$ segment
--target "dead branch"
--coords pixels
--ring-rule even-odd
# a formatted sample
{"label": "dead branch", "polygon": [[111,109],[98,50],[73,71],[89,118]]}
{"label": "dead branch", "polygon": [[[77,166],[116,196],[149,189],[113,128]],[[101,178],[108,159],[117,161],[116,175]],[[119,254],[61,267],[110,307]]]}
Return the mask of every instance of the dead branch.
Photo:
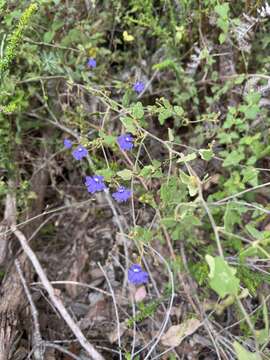
{"label": "dead branch", "polygon": [[55,295],[54,289],[48,279],[40,263],[35,254],[29,246],[25,237],[24,234],[13,225],[11,229],[14,233],[19,241],[24,251],[28,257],[36,271],[52,302],[63,318],[77,339],[81,345],[87,352],[90,357],[94,360],[104,360],[104,358],[87,340],[78,326],[73,320],[67,311],[62,302],[60,298]]}

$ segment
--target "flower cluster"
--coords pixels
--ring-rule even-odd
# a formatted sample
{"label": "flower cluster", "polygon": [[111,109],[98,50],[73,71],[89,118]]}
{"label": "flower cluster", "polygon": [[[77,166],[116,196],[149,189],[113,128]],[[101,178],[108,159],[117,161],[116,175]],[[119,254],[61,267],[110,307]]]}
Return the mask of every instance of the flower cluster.
{"label": "flower cluster", "polygon": [[[147,272],[143,271],[142,267],[138,264],[133,264],[128,271],[128,279],[129,283],[136,285],[146,284],[149,280],[149,276]],[[106,190],[108,190],[104,182],[104,177],[100,175],[95,174],[92,176],[86,176],[84,183],[86,187],[88,192],[92,194]],[[117,141],[118,145],[122,151],[129,151],[133,149],[134,143],[134,139],[132,135],[128,133],[118,136]],[[122,185],[117,188],[117,189],[112,195],[115,201],[121,203],[126,201],[130,198],[132,194],[131,190]],[[72,152],[72,156],[79,161],[88,156],[88,151],[83,145],[79,144]],[[138,81],[133,86],[133,90],[138,94],[142,93],[145,88],[145,83]],[[90,58],[87,63],[87,67],[90,69],[96,68],[96,59]],[[67,149],[72,149],[73,143],[69,139],[65,138],[64,141],[64,147]]]}
{"label": "flower cluster", "polygon": [[[107,188],[104,182],[104,177],[100,175],[94,175],[92,176],[86,176],[85,180],[85,184],[89,193],[93,194],[107,189]],[[113,193],[112,196],[117,202],[121,203],[126,201],[130,198],[132,193],[131,190],[123,186],[119,186],[116,192]],[[72,156],[77,160],[82,160],[83,158],[88,156],[88,150],[80,144],[72,151]],[[119,137],[120,138],[125,138],[125,140],[120,140],[119,147],[123,146],[125,150],[133,148],[133,139],[131,135],[127,134]],[[71,149],[73,145],[69,139],[65,138],[64,141],[64,147],[67,149]]]}
{"label": "flower cluster", "polygon": [[147,272],[143,271],[142,267],[138,264],[134,264],[129,268],[128,273],[128,279],[129,283],[136,285],[140,285],[143,284],[148,283],[149,279],[149,275]]}

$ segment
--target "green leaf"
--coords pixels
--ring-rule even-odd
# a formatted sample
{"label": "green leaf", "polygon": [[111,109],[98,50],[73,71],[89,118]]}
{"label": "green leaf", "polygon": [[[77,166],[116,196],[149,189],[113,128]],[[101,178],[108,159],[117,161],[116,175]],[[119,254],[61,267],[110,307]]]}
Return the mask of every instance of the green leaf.
{"label": "green leaf", "polygon": [[190,176],[186,174],[182,171],[180,169],[180,178],[183,183],[187,185],[190,196],[195,196],[198,192],[198,188],[197,184],[196,179],[194,176]]}
{"label": "green leaf", "polygon": [[104,176],[105,181],[109,182],[114,175],[114,172],[109,168],[105,169],[101,169],[96,171],[96,174],[99,175]]}
{"label": "green leaf", "polygon": [[193,160],[197,158],[197,156],[195,152],[193,153],[189,154],[188,153],[185,157],[183,153],[183,156],[179,159],[177,161],[177,163],[188,162]]}
{"label": "green leaf", "polygon": [[225,231],[230,232],[232,233],[234,229],[235,224],[240,224],[241,222],[241,216],[234,203],[228,203],[226,207],[225,213],[224,216],[224,227]]}
{"label": "green leaf", "polygon": [[160,63],[158,63],[153,65],[153,69],[156,70],[162,71],[162,70],[170,68],[176,71],[176,72],[178,71],[177,66],[177,65],[174,61],[170,59],[167,59],[165,60]]}
{"label": "green leaf", "polygon": [[258,330],[255,331],[256,338],[259,344],[262,345],[267,343],[269,338],[269,325],[268,310],[265,299],[263,297],[263,316],[265,327],[264,329]]}
{"label": "green leaf", "polygon": [[210,270],[209,276],[210,280],[209,284],[212,289],[222,298],[223,298],[227,295],[237,296],[240,289],[240,281],[235,275],[237,270],[228,265],[228,264],[223,258],[219,256],[215,258],[207,254],[205,258],[209,266]]}
{"label": "green leaf", "polygon": [[260,354],[252,353],[244,348],[244,347],[237,342],[235,341],[233,344],[235,350],[238,358],[238,360],[261,360]]}
{"label": "green leaf", "polygon": [[173,109],[176,115],[181,117],[181,115],[182,117],[184,113],[184,109],[182,107],[178,106],[174,106]]}
{"label": "green leaf", "polygon": [[173,115],[173,111],[170,109],[164,108],[160,110],[159,114],[158,119],[161,125],[164,125],[166,119],[170,118]]}
{"label": "green leaf", "polygon": [[185,201],[187,192],[186,190],[186,186],[182,183],[181,183],[179,178],[175,176],[171,176],[168,183],[166,182],[162,184],[159,192],[161,201],[161,207],[163,207],[167,208],[173,204],[174,204],[174,208],[177,203]]}
{"label": "green leaf", "polygon": [[107,135],[106,133],[101,130],[99,132],[99,136],[102,137],[103,141],[103,143],[109,146],[110,146],[116,143],[116,137],[111,135]]}
{"label": "green leaf", "polygon": [[208,161],[214,156],[214,154],[212,150],[213,149],[200,149],[199,152],[200,155],[203,160]]}
{"label": "green leaf", "polygon": [[131,170],[127,169],[117,172],[117,175],[124,180],[129,180],[131,179],[133,174]]}
{"label": "green leaf", "polygon": [[219,36],[219,43],[222,44],[225,42],[227,37],[225,33],[221,33]]}
{"label": "green leaf", "polygon": [[144,111],[143,106],[141,102],[138,102],[132,107],[131,112],[132,110],[132,114],[135,118],[140,119],[144,116]]}
{"label": "green leaf", "polygon": [[243,175],[243,182],[246,183],[250,184],[252,186],[257,186],[258,184],[258,174],[259,174],[258,170],[253,167],[246,167],[248,168],[244,168],[241,172],[241,175]]}
{"label": "green leaf", "polygon": [[223,31],[223,35],[226,37],[228,31],[229,23],[227,20],[228,19],[219,18],[217,22],[218,27]]}
{"label": "green leaf", "polygon": [[221,18],[226,19],[228,18],[229,6],[229,4],[228,3],[224,3],[222,4],[216,5],[214,9],[215,11]]}
{"label": "green leaf", "polygon": [[43,36],[43,41],[46,43],[50,43],[54,37],[55,36],[55,32],[53,31],[47,31]]}
{"label": "green leaf", "polygon": [[263,232],[262,232],[258,230],[253,226],[251,224],[247,224],[245,227],[246,229],[254,239],[259,240],[263,240],[264,238]]}
{"label": "green leaf", "polygon": [[234,83],[237,85],[243,84],[242,83],[246,78],[245,74],[241,74],[235,78]]}
{"label": "green leaf", "polygon": [[225,167],[233,165],[236,165],[240,163],[245,157],[244,153],[243,153],[241,148],[237,150],[234,150],[230,153],[227,156],[223,163],[224,168]]}
{"label": "green leaf", "polygon": [[120,120],[127,131],[128,132],[132,134],[136,134],[137,130],[136,132],[136,125],[135,127],[134,122],[132,118],[125,116],[127,117],[121,117]]}

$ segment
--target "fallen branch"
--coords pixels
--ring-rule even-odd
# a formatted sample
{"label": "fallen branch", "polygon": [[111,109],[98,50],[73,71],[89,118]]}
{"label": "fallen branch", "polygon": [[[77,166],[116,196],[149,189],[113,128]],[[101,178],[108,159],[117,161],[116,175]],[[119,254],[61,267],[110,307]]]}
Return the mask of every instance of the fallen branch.
{"label": "fallen branch", "polygon": [[105,360],[103,356],[89,343],[78,326],[73,320],[67,311],[59,297],[56,296],[54,290],[45,273],[41,266],[41,265],[35,254],[32,250],[28,244],[24,234],[13,225],[11,229],[14,233],[19,241],[24,251],[28,257],[32,264],[41,281],[49,296],[54,305],[61,315],[71,330],[81,345],[87,352],[90,357],[94,360]]}

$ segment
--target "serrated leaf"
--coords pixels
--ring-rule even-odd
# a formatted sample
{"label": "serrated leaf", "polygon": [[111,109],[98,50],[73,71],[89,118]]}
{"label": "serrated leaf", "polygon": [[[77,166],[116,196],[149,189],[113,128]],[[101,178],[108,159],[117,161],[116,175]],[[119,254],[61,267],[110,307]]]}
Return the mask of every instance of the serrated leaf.
{"label": "serrated leaf", "polygon": [[164,108],[160,110],[158,118],[160,124],[163,125],[164,125],[166,119],[167,119],[173,115],[173,111],[172,113],[171,109]]}
{"label": "serrated leaf", "polygon": [[132,107],[131,111],[132,109],[132,114],[135,118],[140,119],[144,116],[144,110],[143,106],[141,102],[138,102]]}
{"label": "serrated leaf", "polygon": [[230,153],[229,153],[223,163],[224,168],[225,167],[233,165],[236,165],[240,163],[240,161],[244,159],[245,157],[244,153],[242,151],[236,150],[234,150]]}
{"label": "serrated leaf", "polygon": [[117,171],[117,175],[124,180],[129,180],[131,179],[133,174],[131,170],[127,169],[123,170],[122,170],[118,172]]}
{"label": "serrated leaf", "polygon": [[231,295],[236,296],[238,293],[240,288],[239,283],[240,285],[240,281],[235,275],[237,270],[228,265],[228,264],[223,258],[219,256],[215,258],[209,255],[205,257],[210,269],[209,276],[210,281],[209,283],[211,288],[223,299],[226,295]]}
{"label": "serrated leaf", "polygon": [[184,109],[181,107],[176,105],[176,106],[173,107],[174,111],[177,116],[182,116],[184,113]]}
{"label": "serrated leaf", "polygon": [[238,358],[238,360],[261,360],[261,356],[259,355],[260,354],[252,353],[244,348],[244,347],[237,342],[235,341],[233,344],[235,350]]}
{"label": "serrated leaf", "polygon": [[137,130],[136,132],[136,127],[132,118],[125,116],[127,117],[121,117],[120,120],[127,131],[127,132],[132,134],[136,134]]}

